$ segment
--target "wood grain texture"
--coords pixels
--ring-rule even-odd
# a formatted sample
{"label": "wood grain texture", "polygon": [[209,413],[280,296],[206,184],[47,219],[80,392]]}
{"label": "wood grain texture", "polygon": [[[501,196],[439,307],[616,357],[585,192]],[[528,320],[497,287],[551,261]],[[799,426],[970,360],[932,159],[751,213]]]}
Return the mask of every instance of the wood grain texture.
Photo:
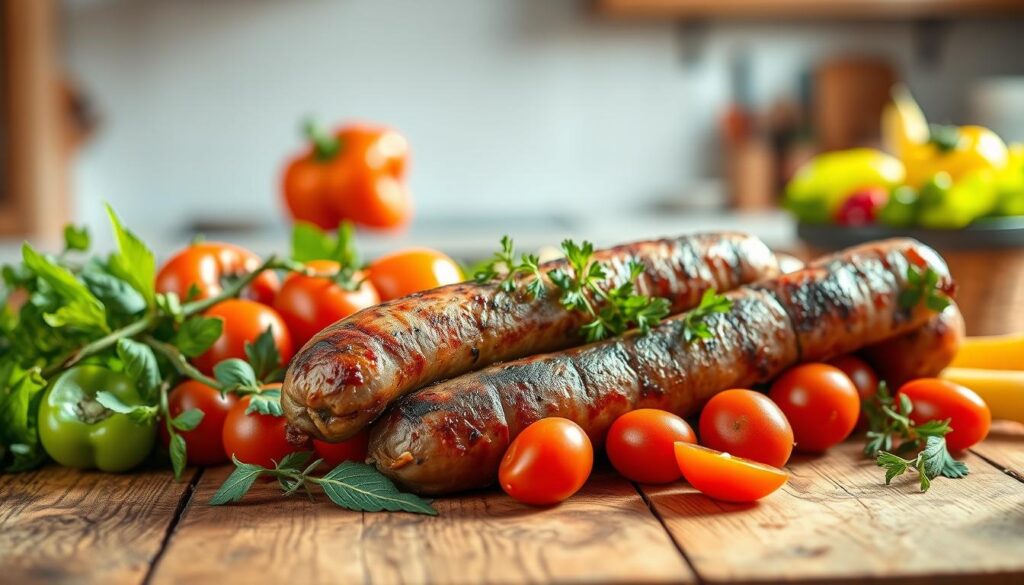
{"label": "wood grain texture", "polygon": [[598,474],[575,498],[550,509],[529,508],[496,491],[437,500],[438,517],[397,514],[361,514],[336,508],[320,495],[314,503],[300,496],[283,501],[273,483],[260,483],[241,504],[213,508],[206,504],[230,470],[208,470],[154,574],[152,583],[205,582],[231,575],[233,581],[316,583],[457,583],[579,581],[602,582],[693,582],[693,575],[673,543],[631,484],[608,473]]}
{"label": "wood grain texture", "polygon": [[970,450],[979,455],[1000,469],[1018,479],[1024,483],[1024,424],[1012,421],[994,421],[989,436],[980,444]]}
{"label": "wood grain texture", "polygon": [[83,472],[52,466],[34,472],[0,476],[0,583],[102,583],[106,585],[142,583],[176,515],[179,503],[189,488],[188,482],[174,482],[170,471],[139,471],[128,474],[108,474],[96,472]]}
{"label": "wood grain texture", "polygon": [[881,470],[860,455],[860,443],[849,442],[818,458],[798,456],[788,465],[791,479],[783,489],[754,505],[735,505],[713,501],[684,485],[643,489],[702,581],[739,583],[799,580],[841,582],[857,582],[868,579],[890,582],[993,582],[1022,583],[1024,573],[1024,485],[972,454],[965,457],[972,474],[961,480],[937,479],[927,494],[918,493],[915,478],[902,477],[885,487]]}

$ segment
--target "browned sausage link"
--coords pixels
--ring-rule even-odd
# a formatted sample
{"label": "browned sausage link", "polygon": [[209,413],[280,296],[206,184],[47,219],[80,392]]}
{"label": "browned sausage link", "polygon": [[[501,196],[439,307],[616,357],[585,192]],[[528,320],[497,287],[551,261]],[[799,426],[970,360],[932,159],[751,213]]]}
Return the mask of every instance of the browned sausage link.
{"label": "browned sausage link", "polygon": [[[915,241],[901,240],[849,250],[828,258],[828,271],[818,266],[728,294],[734,303],[731,312],[711,317],[712,339],[687,345],[681,336],[682,316],[667,321],[645,336],[634,336],[498,365],[431,386],[399,401],[371,432],[370,456],[381,471],[409,490],[436,495],[484,486],[494,482],[499,461],[510,442],[524,427],[545,416],[561,416],[579,423],[596,444],[601,442],[610,423],[623,412],[642,407],[661,408],[685,415],[694,412],[704,400],[720,390],[769,380],[800,360],[798,343],[832,339],[826,351],[809,347],[804,350],[813,360],[838,348],[857,348],[921,326],[928,318],[926,311],[893,309],[904,286],[907,258],[937,257]],[[796,302],[812,303],[802,313]],[[789,315],[802,319],[798,328]]]}
{"label": "browned sausage link", "polygon": [[932,314],[922,301],[909,309],[899,303],[899,293],[908,287],[907,269],[912,265],[922,270],[930,268],[939,275],[938,288],[951,295],[954,285],[944,261],[935,251],[915,240],[907,238],[896,238],[857,246],[812,262],[806,269],[755,285],[776,295],[789,313],[798,337],[802,361],[823,361],[910,331],[924,324]]}
{"label": "browned sausage link", "polygon": [[951,303],[944,311],[934,316],[921,328],[887,341],[865,348],[859,353],[872,365],[879,377],[887,382],[893,391],[906,382],[916,378],[936,376],[953,361],[965,334],[965,327],[962,315],[955,303]]}
{"label": "browned sausage link", "polygon": [[[309,341],[289,367],[283,388],[282,403],[290,424],[303,432],[327,440],[342,440],[361,430],[397,398],[424,385],[497,362],[582,344],[578,331],[586,316],[561,308],[551,282],[546,297],[533,301],[520,292],[504,293],[494,284],[460,283],[371,307],[331,326]],[[640,242],[596,252],[594,258],[608,266],[608,286],[620,284],[628,277],[628,262],[637,260],[646,266],[636,286],[641,293],[669,298],[674,313],[696,306],[706,289],[730,290],[778,273],[776,258],[761,241],[750,236],[733,233],[713,233],[679,238]],[[565,266],[564,260],[544,264],[544,271]]]}
{"label": "browned sausage link", "polygon": [[486,486],[495,481],[498,465],[511,440],[530,424],[544,417],[561,416],[579,423],[596,445],[600,445],[609,426],[619,415],[637,408],[657,408],[684,414],[693,413],[702,402],[721,389],[765,381],[797,361],[797,347],[784,310],[770,294],[747,290],[728,293],[733,302],[732,311],[708,319],[714,338],[690,345],[683,341],[681,317],[671,318],[645,336],[636,335],[497,365],[431,386],[399,401],[371,431],[371,455],[380,470],[406,488],[424,494],[440,494]]}

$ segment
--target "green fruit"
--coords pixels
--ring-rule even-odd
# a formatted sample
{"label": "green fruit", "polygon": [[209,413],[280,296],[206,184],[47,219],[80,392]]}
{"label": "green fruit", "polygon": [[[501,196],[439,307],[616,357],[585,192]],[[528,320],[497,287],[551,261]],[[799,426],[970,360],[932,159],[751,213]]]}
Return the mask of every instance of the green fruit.
{"label": "green fruit", "polygon": [[907,227],[916,224],[918,211],[919,197],[918,191],[909,186],[903,185],[892,190],[888,202],[879,213],[879,221],[884,224],[896,227]]}

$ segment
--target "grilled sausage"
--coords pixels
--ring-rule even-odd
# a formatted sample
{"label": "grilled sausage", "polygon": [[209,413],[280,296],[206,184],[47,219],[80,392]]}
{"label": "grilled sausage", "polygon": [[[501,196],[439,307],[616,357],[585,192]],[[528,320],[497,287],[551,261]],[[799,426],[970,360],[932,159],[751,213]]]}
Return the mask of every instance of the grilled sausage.
{"label": "grilled sausage", "polygon": [[925,307],[901,308],[897,299],[905,288],[908,264],[929,265],[941,275],[940,286],[952,290],[945,264],[932,250],[912,240],[892,240],[853,248],[813,264],[809,268],[727,294],[734,302],[731,311],[707,319],[714,337],[687,345],[681,334],[685,314],[665,321],[646,336],[634,335],[494,366],[430,386],[401,399],[371,431],[370,456],[380,470],[407,489],[426,494],[440,494],[486,486],[495,481],[499,461],[513,438],[528,425],[543,417],[560,416],[577,422],[598,445],[614,419],[627,411],[651,406],[684,415],[693,414],[711,395],[728,388],[766,382],[800,360],[822,360],[920,328],[931,316]]}
{"label": "grilled sausage", "polygon": [[[309,341],[289,367],[282,391],[282,405],[291,426],[308,435],[331,441],[344,440],[362,429],[397,398],[424,385],[497,362],[582,344],[579,330],[586,316],[561,308],[551,282],[547,295],[537,301],[526,297],[519,289],[507,294],[493,284],[460,283],[424,292],[366,309],[326,329]],[[630,260],[643,263],[646,271],[638,278],[637,289],[640,293],[668,298],[673,314],[697,305],[706,289],[727,290],[778,274],[778,262],[768,248],[755,237],[733,233],[712,233],[686,237],[640,242],[595,252],[595,259],[607,265],[607,286],[619,285],[628,277]],[[543,264],[544,271],[566,266],[564,259]]]}
{"label": "grilled sausage", "polygon": [[893,339],[863,349],[860,353],[873,367],[881,379],[885,380],[893,391],[906,382],[916,378],[936,376],[953,361],[965,333],[964,319],[955,303],[951,303],[944,311],[932,317],[923,327]]}

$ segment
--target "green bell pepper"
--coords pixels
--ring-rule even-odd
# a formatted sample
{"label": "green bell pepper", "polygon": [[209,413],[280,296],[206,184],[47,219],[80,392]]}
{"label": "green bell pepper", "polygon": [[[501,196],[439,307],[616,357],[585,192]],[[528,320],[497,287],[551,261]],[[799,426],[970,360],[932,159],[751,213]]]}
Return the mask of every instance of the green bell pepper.
{"label": "green bell pepper", "polygon": [[878,218],[881,223],[896,227],[907,227],[915,224],[918,211],[919,195],[916,189],[905,184],[892,190],[885,206],[880,210]]}
{"label": "green bell pepper", "polygon": [[44,449],[58,463],[67,467],[86,469],[93,468],[110,472],[128,471],[144,461],[152,449],[156,435],[156,420],[138,422],[126,414],[115,413],[97,402],[97,392],[107,391],[127,406],[137,406],[145,404],[132,380],[126,375],[100,366],[84,365],[67,370],[53,381],[42,400],[39,413],[39,433]]}

